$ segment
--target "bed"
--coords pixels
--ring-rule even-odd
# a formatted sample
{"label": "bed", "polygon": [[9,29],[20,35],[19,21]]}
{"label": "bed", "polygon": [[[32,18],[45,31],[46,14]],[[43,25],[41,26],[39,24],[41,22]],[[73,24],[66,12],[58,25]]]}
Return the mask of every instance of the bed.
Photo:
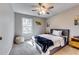
{"label": "bed", "polygon": [[[69,29],[52,29],[50,30],[50,34],[41,34],[41,35],[34,36],[32,38],[33,39],[33,43],[36,48],[41,54],[44,54],[44,55],[50,55],[53,54],[62,48],[65,47],[68,44],[68,41],[69,41]],[[39,41],[42,41],[42,42],[45,41],[44,43],[46,43],[46,44],[44,44],[45,45],[45,48],[44,49],[42,49],[41,45],[40,45],[37,43],[36,39],[40,38]],[[51,43],[53,44],[49,46],[48,45]],[[45,52],[43,50],[46,49]],[[48,48],[46,49],[47,46],[48,46]],[[48,42],[46,43],[46,41]],[[49,42],[49,43],[48,43]],[[46,45],[47,45],[47,46]]]}

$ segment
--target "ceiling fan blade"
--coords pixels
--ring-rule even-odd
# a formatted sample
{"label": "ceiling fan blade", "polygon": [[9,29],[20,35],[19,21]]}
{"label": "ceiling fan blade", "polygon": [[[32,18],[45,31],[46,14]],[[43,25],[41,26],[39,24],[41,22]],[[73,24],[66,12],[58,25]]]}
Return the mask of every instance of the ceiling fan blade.
{"label": "ceiling fan blade", "polygon": [[37,10],[33,10],[31,11],[35,11]]}
{"label": "ceiling fan blade", "polygon": [[49,14],[51,13],[47,12],[45,13]]}
{"label": "ceiling fan blade", "polygon": [[46,8],[44,5],[41,7]]}
{"label": "ceiling fan blade", "polygon": [[55,8],[52,6],[47,9],[50,9]]}
{"label": "ceiling fan blade", "polygon": [[39,6],[42,6],[42,3],[39,3]]}

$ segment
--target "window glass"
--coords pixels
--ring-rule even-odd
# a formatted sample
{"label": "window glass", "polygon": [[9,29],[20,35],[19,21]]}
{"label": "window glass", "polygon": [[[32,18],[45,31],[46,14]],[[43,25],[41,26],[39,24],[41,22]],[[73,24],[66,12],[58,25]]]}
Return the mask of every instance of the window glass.
{"label": "window glass", "polygon": [[28,18],[22,18],[22,25],[23,29],[22,27],[22,33],[27,34],[31,34],[32,32],[32,19]]}

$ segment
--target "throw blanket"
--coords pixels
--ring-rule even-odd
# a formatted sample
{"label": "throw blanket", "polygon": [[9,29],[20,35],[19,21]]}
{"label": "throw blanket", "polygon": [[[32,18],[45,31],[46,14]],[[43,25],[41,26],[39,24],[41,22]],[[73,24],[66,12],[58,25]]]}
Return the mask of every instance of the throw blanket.
{"label": "throw blanket", "polygon": [[39,36],[35,36],[35,39],[37,40],[35,40],[37,44],[41,47],[43,52],[45,53],[50,46],[54,45],[54,43],[50,40],[46,38]]}

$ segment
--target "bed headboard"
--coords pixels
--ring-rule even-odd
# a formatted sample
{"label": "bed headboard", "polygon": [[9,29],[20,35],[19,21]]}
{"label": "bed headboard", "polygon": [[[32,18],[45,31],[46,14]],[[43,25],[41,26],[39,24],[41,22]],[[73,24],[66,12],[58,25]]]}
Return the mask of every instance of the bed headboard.
{"label": "bed headboard", "polygon": [[53,30],[63,31],[62,32],[62,36],[66,36],[68,41],[69,41],[70,30],[68,29],[50,29],[50,33],[52,34]]}

